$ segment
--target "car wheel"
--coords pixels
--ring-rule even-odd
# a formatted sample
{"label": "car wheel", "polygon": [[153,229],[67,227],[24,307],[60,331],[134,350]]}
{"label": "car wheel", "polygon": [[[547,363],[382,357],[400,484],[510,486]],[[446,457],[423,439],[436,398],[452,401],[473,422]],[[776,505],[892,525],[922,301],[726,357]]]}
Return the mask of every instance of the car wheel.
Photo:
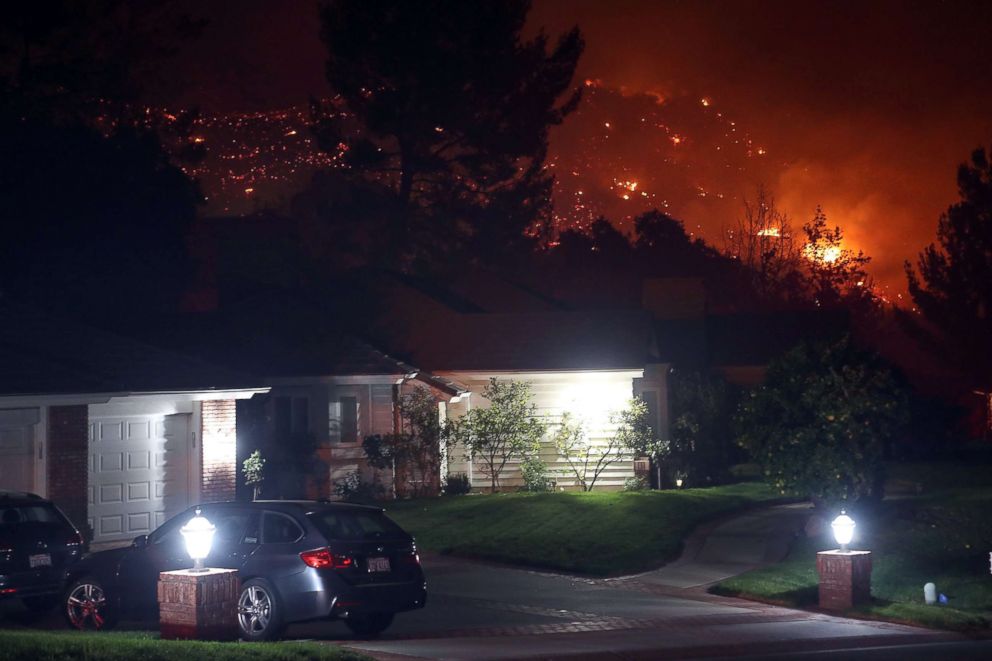
{"label": "car wheel", "polygon": [[95,630],[104,629],[113,627],[117,621],[117,614],[102,584],[93,577],[85,577],[73,583],[66,592],[64,601],[66,618],[71,626],[83,630],[88,629]]}
{"label": "car wheel", "polygon": [[242,639],[248,641],[262,641],[276,639],[282,632],[282,610],[277,594],[270,584],[263,579],[252,579],[243,583],[237,609],[240,634]]}
{"label": "car wheel", "polygon": [[390,626],[394,617],[394,613],[370,613],[352,615],[344,619],[346,625],[355,635],[363,637],[375,637]]}

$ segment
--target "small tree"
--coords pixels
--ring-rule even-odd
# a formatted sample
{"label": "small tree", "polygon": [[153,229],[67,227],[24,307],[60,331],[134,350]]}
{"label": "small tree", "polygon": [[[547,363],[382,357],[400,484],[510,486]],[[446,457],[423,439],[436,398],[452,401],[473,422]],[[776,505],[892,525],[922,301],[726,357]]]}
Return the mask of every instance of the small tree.
{"label": "small tree", "polygon": [[261,486],[264,478],[263,473],[266,459],[262,458],[260,450],[256,449],[244,460],[242,470],[245,480],[246,485],[252,488],[253,492],[252,499],[257,500],[261,493]]}
{"label": "small tree", "polygon": [[436,495],[440,486],[439,473],[442,451],[450,436],[451,424],[440,420],[438,409],[438,401],[427,389],[417,388],[414,392],[403,397],[399,404],[399,412],[404,424],[403,432],[396,434],[366,436],[363,442],[363,449],[370,464],[379,469],[401,469],[412,495],[416,497]]}
{"label": "small tree", "polygon": [[908,419],[907,392],[879,356],[857,350],[847,338],[830,345],[802,344],[769,365],[766,383],[745,396],[739,411],[739,442],[763,468],[765,477],[781,491],[810,497],[819,506],[882,497],[882,462],[885,446]]}
{"label": "small tree", "polygon": [[452,427],[453,439],[463,444],[469,456],[479,463],[480,470],[489,478],[492,492],[500,491],[500,477],[510,459],[520,459],[536,451],[546,431],[545,425],[537,416],[536,408],[531,399],[531,392],[529,384],[517,381],[503,381],[493,378],[482,392],[482,396],[490,402],[490,407],[472,409]]}
{"label": "small tree", "polygon": [[610,423],[616,426],[614,433],[603,443],[594,443],[588,438],[583,424],[566,412],[562,416],[560,425],[554,436],[554,443],[557,451],[563,458],[583,491],[591,491],[602,474],[611,465],[629,458],[637,451],[646,448],[651,442],[653,434],[648,422],[647,405],[641,399],[632,399],[625,408],[610,414]]}

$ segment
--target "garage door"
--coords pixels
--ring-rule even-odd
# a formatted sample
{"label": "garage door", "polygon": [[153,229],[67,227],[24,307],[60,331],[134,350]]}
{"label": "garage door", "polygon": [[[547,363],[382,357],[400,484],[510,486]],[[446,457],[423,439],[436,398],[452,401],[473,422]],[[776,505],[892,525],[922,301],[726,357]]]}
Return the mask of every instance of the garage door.
{"label": "garage door", "polygon": [[166,519],[186,508],[189,503],[189,414],[156,415],[94,416],[91,406],[90,426],[89,497],[88,515],[94,543],[129,540],[152,531]]}

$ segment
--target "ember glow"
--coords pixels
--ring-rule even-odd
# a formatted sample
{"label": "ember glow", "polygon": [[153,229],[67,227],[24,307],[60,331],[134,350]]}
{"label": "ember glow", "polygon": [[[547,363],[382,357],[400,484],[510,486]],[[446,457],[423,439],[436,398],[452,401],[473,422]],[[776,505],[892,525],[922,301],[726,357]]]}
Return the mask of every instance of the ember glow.
{"label": "ember glow", "polygon": [[[668,1],[535,0],[529,20],[532,29],[555,35],[578,24],[588,44],[576,78],[585,93],[579,110],[553,131],[549,163],[559,180],[554,195],[558,225],[585,227],[602,214],[627,231],[635,214],[654,207],[683,219],[688,230],[716,244],[741,214],[741,198],[766,184],[796,228],[811,219],[818,204],[843,227],[847,247],[870,254],[874,280],[899,292],[906,288],[901,264],[933,239],[937,218],[956,197],[954,171],[973,149],[992,140],[992,70],[987,66],[992,50],[985,26],[992,23],[992,5],[894,2],[824,4],[765,0],[759,12],[748,2],[692,3]],[[209,159],[195,171],[209,196],[207,212],[239,214],[284,202],[315,167],[334,166],[335,156],[318,153],[308,141],[306,100],[328,95],[323,69],[326,54],[318,36],[316,2],[286,0],[293,10],[275,12],[264,2],[204,4],[209,33],[181,56],[176,68],[193,75],[184,104],[209,109],[208,122],[215,130],[203,130]],[[636,193],[618,186],[623,181],[637,181]],[[926,49],[907,49],[904,44],[928,44]]]}

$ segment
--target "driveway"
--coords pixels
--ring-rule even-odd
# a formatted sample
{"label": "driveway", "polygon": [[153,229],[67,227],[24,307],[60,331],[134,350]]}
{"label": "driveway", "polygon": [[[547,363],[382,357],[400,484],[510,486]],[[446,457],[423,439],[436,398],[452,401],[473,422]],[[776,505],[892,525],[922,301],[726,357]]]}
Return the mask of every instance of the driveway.
{"label": "driveway", "polygon": [[[420,658],[439,659],[644,659],[725,657],[835,653],[847,657],[860,648],[900,650],[898,658],[911,658],[914,649],[927,656],[933,645],[971,645],[958,635],[893,624],[862,621],[708,595],[704,588],[711,582],[781,558],[806,517],[805,506],[793,505],[762,509],[704,527],[689,539],[682,559],[655,572],[614,579],[588,579],[498,566],[431,555],[423,560],[429,583],[429,600],[426,609],[397,616],[395,624],[377,641],[355,641],[341,623],[290,627],[289,637],[332,641],[386,659]],[[981,653],[992,659],[992,644],[981,643]],[[933,658],[947,658],[946,649]]]}

